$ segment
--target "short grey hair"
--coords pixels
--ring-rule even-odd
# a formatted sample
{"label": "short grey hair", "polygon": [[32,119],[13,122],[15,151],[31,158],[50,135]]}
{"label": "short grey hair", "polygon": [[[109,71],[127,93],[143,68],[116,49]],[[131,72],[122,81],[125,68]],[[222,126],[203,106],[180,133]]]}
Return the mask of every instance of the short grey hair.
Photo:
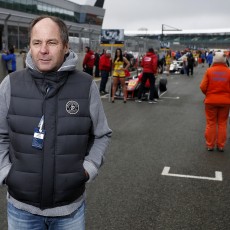
{"label": "short grey hair", "polygon": [[69,42],[69,38],[67,25],[59,18],[54,16],[46,15],[42,15],[32,20],[32,22],[31,22],[28,30],[29,34],[28,32],[29,38],[29,42],[31,39],[31,35],[33,27],[40,21],[43,19],[48,18],[50,19],[58,25],[60,33],[60,36],[63,44],[68,44]]}

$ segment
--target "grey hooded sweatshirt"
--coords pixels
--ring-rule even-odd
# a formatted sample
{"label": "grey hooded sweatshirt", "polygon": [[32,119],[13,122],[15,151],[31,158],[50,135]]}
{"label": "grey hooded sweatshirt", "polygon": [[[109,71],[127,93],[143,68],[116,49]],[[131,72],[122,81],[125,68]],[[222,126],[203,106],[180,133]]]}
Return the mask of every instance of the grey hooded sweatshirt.
{"label": "grey hooded sweatshirt", "polygon": [[[94,138],[93,143],[90,147],[89,154],[85,158],[83,165],[85,169],[89,174],[89,178],[88,182],[90,182],[97,176],[99,168],[100,168],[104,161],[104,156],[109,143],[112,132],[108,125],[107,121],[100,98],[99,92],[96,83],[92,81],[89,98],[90,98],[90,116],[92,121],[93,127],[93,134]],[[4,79],[0,85],[0,185],[4,185],[4,181],[8,174],[10,170],[11,166],[9,155],[9,145],[10,141],[8,133],[8,125],[6,117],[7,117],[8,111],[10,104],[11,92],[10,79],[9,75],[4,78]],[[16,208],[27,211],[33,214],[44,216],[62,216],[69,215],[80,207],[85,198],[85,194],[84,194],[72,203],[68,205],[42,210],[38,208],[31,205],[26,204],[15,199],[8,194],[7,193],[7,198],[8,202],[12,203]],[[62,65],[58,71],[71,71],[76,69],[77,60],[77,56],[74,52],[70,51],[65,61]],[[33,63],[31,56],[29,51],[26,60],[26,66],[31,69],[36,70],[36,68]]]}

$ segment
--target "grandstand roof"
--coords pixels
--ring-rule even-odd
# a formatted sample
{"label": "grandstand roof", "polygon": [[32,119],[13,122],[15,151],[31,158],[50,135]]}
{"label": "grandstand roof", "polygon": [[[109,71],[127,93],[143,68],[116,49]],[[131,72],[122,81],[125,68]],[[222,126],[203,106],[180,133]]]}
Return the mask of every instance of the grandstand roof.
{"label": "grandstand roof", "polygon": [[[230,28],[220,28],[216,29],[206,29],[192,30],[170,31],[163,31],[164,35],[171,34],[223,34],[230,33]],[[162,31],[158,30],[159,31],[147,30],[139,30],[131,31],[125,30],[124,32],[126,36],[141,36],[154,35],[158,35],[162,34]]]}

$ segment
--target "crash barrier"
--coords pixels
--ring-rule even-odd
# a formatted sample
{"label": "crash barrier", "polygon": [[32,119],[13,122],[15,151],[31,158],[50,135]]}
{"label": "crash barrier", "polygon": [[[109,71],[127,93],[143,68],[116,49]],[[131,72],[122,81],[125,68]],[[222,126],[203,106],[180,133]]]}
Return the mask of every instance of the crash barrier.
{"label": "crash barrier", "polygon": [[[0,54],[0,82],[4,79],[7,74],[6,65],[5,61],[3,60],[2,59],[2,54]],[[23,54],[17,53],[15,53],[16,57],[16,62],[17,70],[22,70],[24,67],[24,58]],[[82,65],[83,59],[85,54],[77,54],[78,56],[77,69],[82,70]]]}

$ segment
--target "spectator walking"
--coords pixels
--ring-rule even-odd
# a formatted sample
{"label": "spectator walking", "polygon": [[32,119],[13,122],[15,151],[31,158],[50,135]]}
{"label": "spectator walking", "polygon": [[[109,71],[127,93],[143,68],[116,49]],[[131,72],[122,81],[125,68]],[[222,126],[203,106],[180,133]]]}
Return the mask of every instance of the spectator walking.
{"label": "spectator walking", "polygon": [[8,73],[12,73],[12,72],[16,71],[16,56],[14,52],[14,48],[12,46],[9,50],[9,52],[5,53],[2,54],[2,58],[5,62],[6,64],[6,68],[8,72]]}
{"label": "spectator walking", "polygon": [[20,54],[21,55],[23,62],[23,68],[26,68],[26,61],[25,63],[26,57],[26,51],[22,50],[21,49]]}
{"label": "spectator walking", "polygon": [[30,50],[26,59],[27,68],[13,73],[5,77],[0,86],[0,185],[6,184],[8,189],[7,201],[8,225],[8,230],[35,229],[70,229],[85,230],[85,183],[93,180],[96,176],[100,167],[104,161],[104,156],[111,134],[103,109],[97,86],[90,75],[76,69],[77,55],[69,49],[68,27],[61,19],[50,16],[40,16],[32,21],[29,30],[29,38]]}
{"label": "spectator walking", "polygon": [[[129,61],[122,55],[122,50],[119,48],[117,48],[115,52],[115,54],[113,64],[113,77],[112,96],[112,103],[116,102],[115,101],[115,94],[117,90],[118,86],[118,83],[120,83],[122,88],[123,94],[123,102],[126,103],[127,101],[127,91],[125,81],[125,71],[128,70],[128,69],[130,65]],[[124,67],[125,65],[125,69]]]}
{"label": "spectator walking", "polygon": [[170,69],[170,65],[172,61],[172,57],[171,52],[169,49],[166,53],[165,57],[166,71],[166,75],[169,76]]}
{"label": "spectator walking", "polygon": [[165,64],[165,56],[164,52],[161,52],[157,55],[158,59],[158,73],[161,74],[163,73]]}
{"label": "spectator walking", "polygon": [[207,56],[206,58],[207,64],[208,62],[209,68],[212,64],[213,60],[213,53],[214,52],[210,51]]}
{"label": "spectator walking", "polygon": [[187,55],[183,55],[182,58],[183,63],[182,74],[187,74]]}
{"label": "spectator walking", "polygon": [[178,60],[180,57],[181,59],[181,55],[182,56],[180,51],[177,51],[175,55],[175,59]]}
{"label": "spectator walking", "polygon": [[195,60],[192,53],[190,51],[187,55],[187,71],[186,72],[188,77],[191,72],[191,76],[193,76],[193,72]]}
{"label": "spectator walking", "polygon": [[206,58],[205,57],[205,53],[203,51],[200,56],[202,64],[202,67],[204,67],[205,60]]}
{"label": "spectator walking", "polygon": [[153,48],[149,48],[149,49],[145,56],[143,57],[141,65],[143,68],[143,75],[141,80],[141,84],[138,93],[138,97],[137,102],[142,102],[141,98],[145,85],[146,82],[149,78],[150,86],[150,92],[149,103],[156,103],[156,101],[154,101],[155,82],[155,76],[157,73],[158,60],[156,54],[155,56],[154,50]]}
{"label": "spectator walking", "polygon": [[103,95],[108,94],[108,92],[106,90],[106,86],[109,76],[111,72],[112,61],[111,58],[111,52],[110,50],[106,50],[106,53],[101,56],[100,58],[99,65],[99,69],[101,73],[100,91],[100,94]]}
{"label": "spectator walking", "polygon": [[83,71],[91,75],[92,77],[93,75],[93,69],[95,61],[95,56],[94,52],[89,48],[91,47],[86,46],[85,49],[86,54],[85,55],[83,62]]}
{"label": "spectator walking", "polygon": [[213,65],[207,69],[200,86],[201,91],[205,94],[205,98],[204,103],[205,103],[206,125],[205,134],[207,150],[212,152],[216,146],[220,152],[223,152],[226,143],[227,135],[227,123],[229,114],[230,104],[230,70],[226,64],[226,58],[223,52],[215,52],[213,59]]}

